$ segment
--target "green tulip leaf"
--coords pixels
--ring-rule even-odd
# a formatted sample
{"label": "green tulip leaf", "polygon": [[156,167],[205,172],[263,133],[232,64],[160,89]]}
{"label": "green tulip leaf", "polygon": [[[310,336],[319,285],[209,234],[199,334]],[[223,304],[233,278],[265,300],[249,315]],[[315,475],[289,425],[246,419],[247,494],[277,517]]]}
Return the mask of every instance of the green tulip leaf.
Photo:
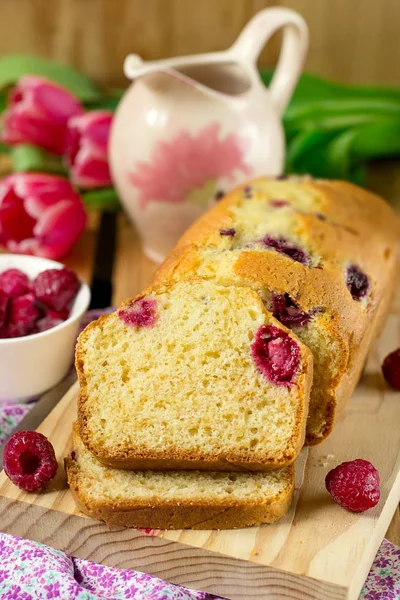
{"label": "green tulip leaf", "polygon": [[327,167],[325,153],[328,145],[337,134],[330,132],[315,132],[302,132],[298,134],[288,146],[287,163],[287,172],[298,174],[309,174],[316,177],[323,177],[327,176]]}
{"label": "green tulip leaf", "polygon": [[0,113],[1,113],[5,110],[7,103],[7,94],[3,93],[0,93]]}
{"label": "green tulip leaf", "polygon": [[66,175],[67,173],[66,169],[61,157],[52,154],[36,146],[28,144],[20,144],[10,148],[10,154],[13,164],[13,170],[16,172],[43,172],[55,174]]}
{"label": "green tulip leaf", "polygon": [[4,144],[0,142],[0,154],[10,154],[11,152],[11,147]]}
{"label": "green tulip leaf", "polygon": [[354,140],[352,146],[352,152],[353,160],[361,162],[375,159],[400,155],[400,119],[396,120],[392,119],[386,119],[388,120],[375,122],[368,125],[359,130],[358,134]]}
{"label": "green tulip leaf", "polygon": [[327,146],[325,158],[327,162],[328,171],[327,176],[333,178],[338,178],[346,180],[351,179],[352,163],[352,146],[359,132],[359,129],[351,129],[339,135]]}
{"label": "green tulip leaf", "polygon": [[[369,99],[375,97],[381,99],[385,98],[400,102],[400,89],[385,87],[352,86],[329,81],[323,78],[307,73],[303,73],[299,80],[291,100],[289,107],[293,105],[298,105],[303,102],[307,103],[321,100],[354,99]],[[261,70],[260,75],[262,80],[267,87],[271,82],[274,70]]]}
{"label": "green tulip leaf", "polygon": [[0,58],[0,90],[15,84],[19,78],[27,74],[41,76],[51,80],[57,83],[71,92],[84,103],[97,102],[102,96],[100,91],[90,78],[83,74],[68,66],[58,64],[42,58],[26,55],[7,55]]}
{"label": "green tulip leaf", "polygon": [[114,112],[116,109],[125,91],[126,90],[120,89],[115,89],[117,90],[112,90],[106,93],[105,95],[94,102],[86,103],[86,108],[90,110],[96,109],[109,110]]}
{"label": "green tulip leaf", "polygon": [[104,210],[116,212],[120,210],[121,206],[119,201],[119,197],[115,189],[111,187],[107,188],[102,188],[86,191],[81,191],[81,196],[84,203],[89,209],[98,210]]}
{"label": "green tulip leaf", "polygon": [[335,137],[335,133],[314,130],[310,131],[300,132],[293,140],[287,152],[287,157],[290,162],[295,162],[303,156],[317,151],[322,145],[325,146]]}

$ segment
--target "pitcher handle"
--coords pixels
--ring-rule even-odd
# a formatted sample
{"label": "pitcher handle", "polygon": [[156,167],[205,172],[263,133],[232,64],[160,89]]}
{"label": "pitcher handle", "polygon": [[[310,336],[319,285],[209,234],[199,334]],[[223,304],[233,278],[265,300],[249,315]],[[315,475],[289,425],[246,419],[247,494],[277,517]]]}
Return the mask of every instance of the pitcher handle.
{"label": "pitcher handle", "polygon": [[274,75],[269,87],[269,92],[273,102],[280,114],[283,113],[291,97],[302,70],[308,47],[308,28],[304,19],[296,12],[285,8],[275,7],[262,10],[252,18],[242,31],[230,50],[231,54],[240,62],[250,64],[255,68],[259,54],[272,35],[279,29],[284,27],[284,34],[282,46]]}

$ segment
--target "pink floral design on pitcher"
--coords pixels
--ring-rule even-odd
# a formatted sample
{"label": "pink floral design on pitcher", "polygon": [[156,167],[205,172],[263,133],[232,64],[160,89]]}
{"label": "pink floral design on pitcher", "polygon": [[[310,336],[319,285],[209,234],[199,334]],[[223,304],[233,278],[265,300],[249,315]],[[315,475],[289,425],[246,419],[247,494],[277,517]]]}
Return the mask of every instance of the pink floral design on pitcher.
{"label": "pink floral design on pitcher", "polygon": [[244,155],[247,149],[247,140],[233,133],[228,134],[224,139],[219,139],[220,127],[219,122],[213,122],[205,127],[196,134],[192,134],[186,129],[181,131],[170,141],[160,141],[154,146],[149,162],[137,162],[135,171],[128,173],[130,183],[139,190],[139,204],[143,209],[150,201],[157,201],[173,203],[179,203],[184,201],[193,189],[201,189],[207,181],[225,178],[234,181],[236,171],[241,171],[245,176],[250,176],[252,171],[250,167],[244,160]]}

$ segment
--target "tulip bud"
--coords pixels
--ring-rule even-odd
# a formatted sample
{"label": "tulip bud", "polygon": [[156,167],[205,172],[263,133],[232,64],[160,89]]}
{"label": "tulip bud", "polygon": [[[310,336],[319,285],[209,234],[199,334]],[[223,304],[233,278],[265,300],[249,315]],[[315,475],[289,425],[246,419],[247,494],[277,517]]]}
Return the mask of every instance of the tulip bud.
{"label": "tulip bud", "polygon": [[3,112],[1,139],[3,143],[11,145],[25,143],[36,145],[58,155],[62,155],[65,149],[65,145],[68,119],[83,112],[80,102],[69,91],[50,81],[36,76],[22,76],[10,95],[7,109]]}
{"label": "tulip bud", "polygon": [[66,147],[66,161],[70,171],[70,179],[76,186],[89,189],[110,186],[112,182],[108,162],[107,149],[110,130],[113,115],[110,111],[99,110],[72,117],[68,122],[68,131]]}
{"label": "tulip bud", "polygon": [[35,173],[21,173],[7,176],[0,181],[0,244],[13,253],[30,254],[53,259],[60,259],[68,253],[79,237],[85,227],[87,216],[83,205],[79,196],[67,180],[57,176]]}

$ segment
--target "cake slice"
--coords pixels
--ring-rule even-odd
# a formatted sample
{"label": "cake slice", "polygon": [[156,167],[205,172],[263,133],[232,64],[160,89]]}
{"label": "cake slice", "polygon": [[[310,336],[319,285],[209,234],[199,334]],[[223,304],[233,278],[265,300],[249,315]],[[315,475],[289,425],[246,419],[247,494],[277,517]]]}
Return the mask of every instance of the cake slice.
{"label": "cake slice", "polygon": [[161,529],[229,529],[275,522],[285,514],[290,506],[294,487],[294,467],[290,466],[283,469],[264,473],[231,473],[196,471],[140,472],[121,470],[104,466],[90,453],[80,439],[75,427],[73,439],[73,451],[65,460],[66,473],[72,493],[80,510],[92,517],[104,521],[110,526]]}
{"label": "cake slice", "polygon": [[303,445],[312,372],[312,354],[292,333],[271,316],[256,293],[249,288],[220,286],[210,282],[194,279],[165,287],[150,289],[139,297],[126,303],[116,312],[90,324],[80,336],[77,347],[76,364],[81,387],[78,412],[81,438],[88,448],[104,464],[125,469],[196,469],[230,471],[263,471],[286,466],[294,461]]}

